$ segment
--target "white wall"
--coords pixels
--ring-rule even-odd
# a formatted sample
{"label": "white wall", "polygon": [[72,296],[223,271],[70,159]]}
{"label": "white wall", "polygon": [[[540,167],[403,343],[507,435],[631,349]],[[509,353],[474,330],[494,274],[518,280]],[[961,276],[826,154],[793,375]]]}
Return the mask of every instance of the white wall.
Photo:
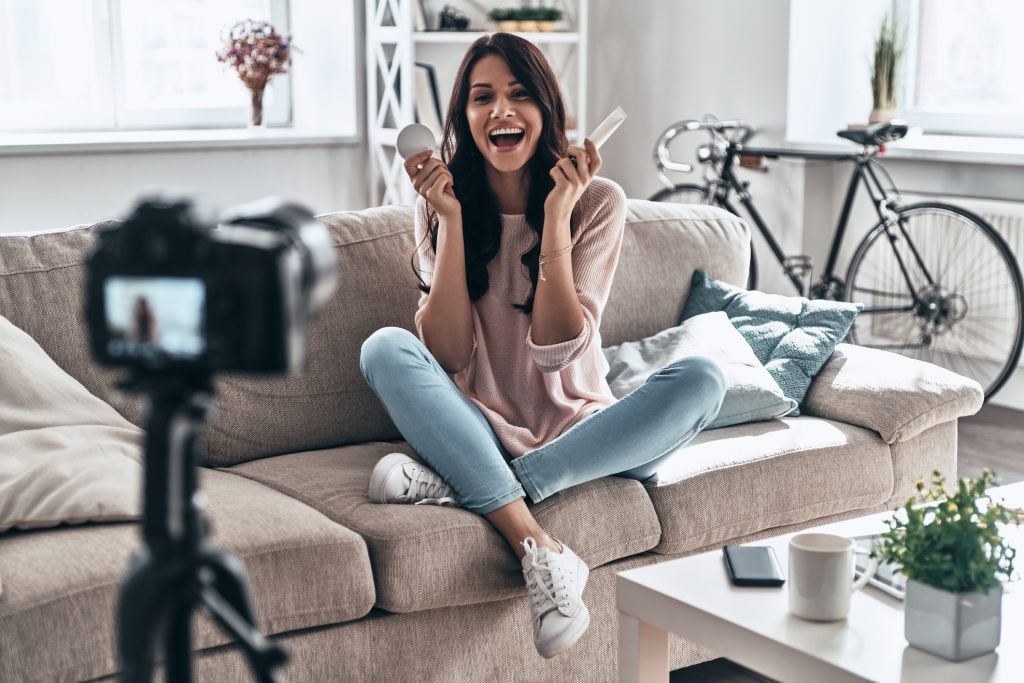
{"label": "white wall", "polygon": [[0,232],[51,230],[123,216],[141,193],[158,189],[181,190],[215,203],[222,208],[268,195],[276,195],[303,203],[316,213],[364,206],[366,191],[364,153],[360,146],[350,146],[143,152],[68,154],[0,157]]}
{"label": "white wall", "polygon": [[[700,118],[708,112],[722,118],[741,118],[758,128],[757,140],[767,145],[781,142],[786,127],[789,20],[789,0],[649,0],[643,3],[591,1],[590,102],[591,119],[598,121],[616,106],[622,105],[630,117],[602,150],[605,165],[602,174],[619,182],[631,197],[648,197],[661,188],[652,160],[657,138],[669,125],[681,119]],[[787,250],[800,251],[800,215],[803,203],[803,169],[798,165],[777,165],[770,176],[750,174],[753,185],[768,190],[757,193],[758,205]],[[694,133],[672,146],[673,158],[692,160],[692,145],[705,141]],[[785,291],[785,280],[773,269],[765,273],[762,284],[767,289]],[[676,174],[678,182],[700,181],[699,169],[692,175]]]}

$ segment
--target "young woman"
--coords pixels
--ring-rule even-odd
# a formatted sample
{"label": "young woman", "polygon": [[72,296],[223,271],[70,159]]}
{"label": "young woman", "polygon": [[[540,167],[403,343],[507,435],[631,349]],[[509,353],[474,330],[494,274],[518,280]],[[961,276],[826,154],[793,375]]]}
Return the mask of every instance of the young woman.
{"label": "young woman", "polygon": [[684,359],[655,373],[647,383],[617,403],[608,388],[599,327],[624,236],[625,196],[617,184],[596,176],[602,158],[590,139],[581,147],[568,145],[560,88],[543,54],[528,41],[497,32],[472,43],[458,71],[445,126],[440,160],[426,151],[404,161],[417,194],[415,267],[423,290],[414,322],[420,339],[400,328],[379,329],[364,342],[361,357],[362,372],[421,461],[396,452],[382,459],[371,474],[370,499],[378,503],[452,503],[483,516],[500,532],[520,559],[533,608],[534,641],[539,654],[549,658],[571,646],[588,627],[589,613],[581,598],[588,574],[586,563],[540,528],[524,498],[536,503],[571,486],[609,475],[648,480],[663,461],[716,417],[725,388],[716,365],[701,358]]}

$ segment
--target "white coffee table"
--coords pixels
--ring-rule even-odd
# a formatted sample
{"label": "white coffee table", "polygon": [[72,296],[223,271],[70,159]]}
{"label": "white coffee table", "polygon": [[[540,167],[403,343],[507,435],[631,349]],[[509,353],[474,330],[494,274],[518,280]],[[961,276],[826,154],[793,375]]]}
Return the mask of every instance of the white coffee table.
{"label": "white coffee table", "polygon": [[[1024,587],[1015,581],[1004,594],[1001,645],[994,653],[956,664],[909,646],[904,638],[903,602],[870,586],[852,597],[849,619],[831,623],[813,623],[788,614],[787,588],[743,588],[731,586],[724,569],[721,549],[618,574],[616,600],[619,613],[619,683],[668,681],[668,632],[673,633],[766,676],[788,683],[862,681],[929,683],[1024,682]],[[882,532],[888,512],[818,527],[814,530],[853,536]],[[788,542],[793,533],[753,543],[773,546],[784,572],[788,573]],[[998,488],[996,496],[1016,506],[1024,506],[1024,483]],[[1024,570],[1024,552],[1020,552],[1020,568]]]}

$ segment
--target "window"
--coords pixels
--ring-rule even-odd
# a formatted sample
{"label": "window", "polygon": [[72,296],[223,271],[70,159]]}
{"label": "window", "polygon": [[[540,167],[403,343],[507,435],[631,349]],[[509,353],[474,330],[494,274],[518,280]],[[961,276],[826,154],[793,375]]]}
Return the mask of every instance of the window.
{"label": "window", "polygon": [[[223,30],[242,18],[267,19],[287,35],[287,0],[0,0],[0,131],[155,129],[161,128],[238,127],[247,121],[248,95],[235,74],[215,59]],[[290,117],[290,76],[281,74],[273,79],[265,97],[265,117],[270,124],[287,124]]]}
{"label": "window", "polygon": [[907,79],[905,115],[910,123],[924,127],[925,132],[1019,136],[1024,136],[1024,82],[1019,70],[1024,61],[1024,43],[1017,35],[1024,19],[1024,4],[1016,0],[976,0],[972,2],[953,0],[914,0],[910,5],[910,20],[907,51]]}

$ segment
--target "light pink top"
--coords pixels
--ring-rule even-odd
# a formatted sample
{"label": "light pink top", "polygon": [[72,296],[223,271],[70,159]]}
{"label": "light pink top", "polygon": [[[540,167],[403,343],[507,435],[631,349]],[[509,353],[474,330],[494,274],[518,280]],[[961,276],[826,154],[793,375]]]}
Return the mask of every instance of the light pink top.
{"label": "light pink top", "polygon": [[[473,303],[474,346],[469,365],[452,377],[459,388],[483,413],[512,458],[541,447],[590,414],[615,402],[605,378],[609,368],[601,349],[600,323],[621,249],[626,212],[625,195],[616,182],[595,177],[577,204],[579,221],[571,255],[575,285],[586,321],[578,337],[557,344],[540,346],[532,343],[531,316],[511,306],[525,302],[532,288],[527,271],[519,257],[535,245],[538,236],[521,216],[502,215],[501,249],[488,266],[490,287],[484,296]],[[431,285],[435,256],[427,241],[417,252],[421,275],[427,285]],[[416,243],[420,244],[425,234],[425,202],[421,198],[416,211]],[[420,321],[428,295],[422,294],[415,317],[416,328],[422,340]]]}

